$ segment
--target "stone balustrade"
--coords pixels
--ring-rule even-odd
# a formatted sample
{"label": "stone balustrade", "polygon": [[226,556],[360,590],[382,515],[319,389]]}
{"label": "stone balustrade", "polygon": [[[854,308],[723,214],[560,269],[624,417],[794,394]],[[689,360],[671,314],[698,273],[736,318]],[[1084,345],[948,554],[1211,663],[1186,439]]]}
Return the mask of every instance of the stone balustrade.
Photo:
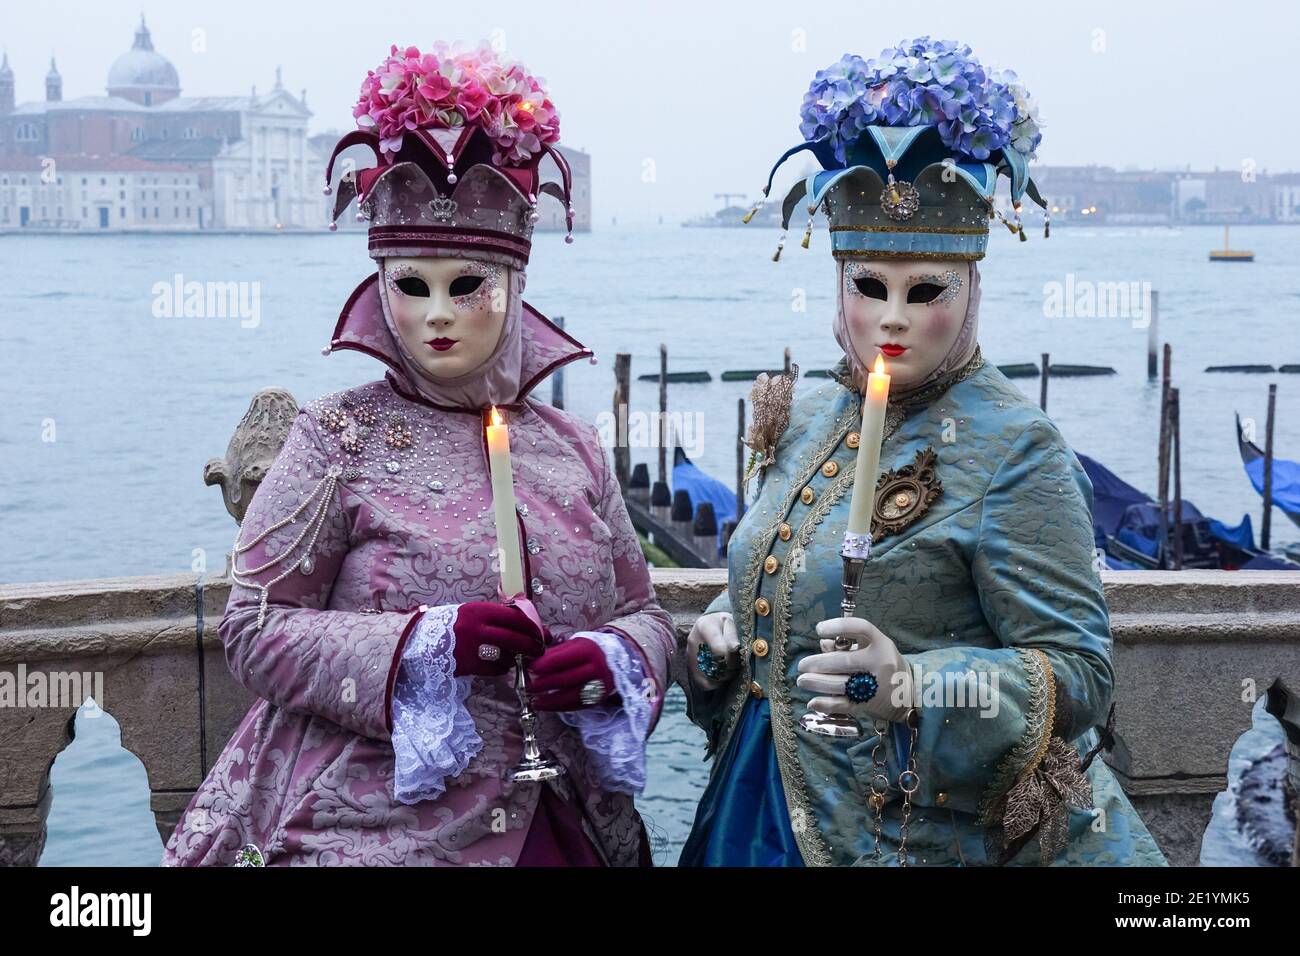
{"label": "stone balustrade", "polygon": [[[140,758],[147,773],[158,830],[166,837],[253,699],[229,674],[216,630],[230,589],[224,578],[201,583],[191,574],[0,586],[0,865],[35,864],[44,844],[51,762],[70,741],[75,710],[100,677],[103,705],[121,726],[122,746]],[[1227,758],[1234,741],[1250,724],[1251,706],[1278,678],[1300,687],[1300,575],[1283,572],[1103,572],[1115,640],[1117,744],[1107,759],[1172,863],[1194,865],[1214,794],[1224,788]],[[725,570],[654,570],[660,602],[673,615],[683,640],[694,618],[725,585]],[[30,688],[47,687],[38,707]]]}

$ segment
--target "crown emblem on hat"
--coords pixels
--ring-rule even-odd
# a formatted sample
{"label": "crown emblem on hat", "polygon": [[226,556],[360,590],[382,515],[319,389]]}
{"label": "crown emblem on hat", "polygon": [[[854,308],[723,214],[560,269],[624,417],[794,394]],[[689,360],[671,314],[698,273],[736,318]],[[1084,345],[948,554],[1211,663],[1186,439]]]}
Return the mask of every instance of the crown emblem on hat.
{"label": "crown emblem on hat", "polygon": [[458,206],[457,202],[449,197],[437,196],[428,203],[429,212],[435,220],[450,221],[455,217]]}

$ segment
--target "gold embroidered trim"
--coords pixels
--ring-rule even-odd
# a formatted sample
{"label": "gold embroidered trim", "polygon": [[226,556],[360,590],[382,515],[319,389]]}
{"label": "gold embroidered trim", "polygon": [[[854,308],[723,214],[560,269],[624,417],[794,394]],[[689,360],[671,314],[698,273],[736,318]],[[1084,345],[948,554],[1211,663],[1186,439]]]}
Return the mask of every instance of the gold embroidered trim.
{"label": "gold embroidered trim", "polygon": [[927,226],[860,225],[834,225],[829,228],[830,232],[877,232],[941,234],[982,235],[988,234],[988,227],[955,228]]}
{"label": "gold embroidered trim", "polygon": [[[742,679],[738,681],[718,748],[719,753],[724,751],[736,727],[753,678],[750,669],[750,649],[754,636],[754,601],[762,575],[763,560],[775,541],[778,529],[789,514],[800,491],[860,420],[858,402],[853,402],[849,409],[839,415],[831,427],[829,437],[806,459],[803,470],[788,482],[786,494],[769,525],[756,534],[747,557],[745,572],[740,581],[738,599],[733,606],[733,618],[736,622],[741,647]],[[829,857],[797,833],[796,842],[807,864],[828,865]],[[796,829],[821,835],[814,823],[805,790],[800,786],[795,806],[803,810],[806,825]],[[778,651],[769,668],[769,693],[779,686],[784,693],[785,674],[775,661],[783,655],[783,648]],[[799,767],[796,754],[793,759],[781,760],[778,745],[778,760],[789,807],[794,791],[786,777],[789,764]],[[787,559],[783,566],[782,576],[789,572],[790,563]],[[782,723],[773,718],[774,729]],[[779,649],[782,641],[774,639]]]}
{"label": "gold embroidered trim", "polygon": [[[829,848],[817,822],[798,753],[794,719],[785,674],[785,654],[789,631],[794,561],[787,560],[776,582],[776,605],[769,694],[772,717],[772,732],[788,808],[792,820],[802,820],[804,827],[794,827],[796,842],[807,866],[829,866],[832,862]],[[852,485],[854,473],[848,469],[824,491],[799,527],[791,548],[791,554],[804,550],[821,522]]]}
{"label": "gold embroidered trim", "polygon": [[961,261],[979,261],[986,257],[984,253],[977,254],[900,251],[861,250],[834,250],[833,257],[839,258],[890,258],[926,260]]}
{"label": "gold embroidered trim", "polygon": [[1055,705],[1055,682],[1050,663],[1042,650],[1015,648],[1025,670],[1029,695],[1026,707],[1026,728],[1021,738],[999,765],[980,799],[977,814],[977,823],[982,826],[991,825],[1004,798],[1016,783],[1036,769],[1049,744]]}

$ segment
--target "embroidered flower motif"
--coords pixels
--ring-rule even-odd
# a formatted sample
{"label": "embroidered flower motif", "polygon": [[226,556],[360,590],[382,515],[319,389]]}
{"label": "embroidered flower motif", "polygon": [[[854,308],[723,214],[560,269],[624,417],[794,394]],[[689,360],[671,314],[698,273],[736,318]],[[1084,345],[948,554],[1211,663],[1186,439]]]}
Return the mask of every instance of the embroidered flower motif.
{"label": "embroidered flower motif", "polygon": [[397,412],[389,416],[387,425],[384,434],[384,442],[395,449],[402,449],[409,448],[413,443],[413,434],[404,417]]}
{"label": "embroidered flower motif", "polygon": [[353,455],[360,454],[364,447],[364,440],[355,429],[350,428],[342,434],[339,441],[340,447],[347,453]]}
{"label": "embroidered flower motif", "polygon": [[323,427],[333,432],[339,432],[344,430],[348,426],[349,422],[347,414],[338,408],[332,407],[327,407],[320,413],[320,421]]}

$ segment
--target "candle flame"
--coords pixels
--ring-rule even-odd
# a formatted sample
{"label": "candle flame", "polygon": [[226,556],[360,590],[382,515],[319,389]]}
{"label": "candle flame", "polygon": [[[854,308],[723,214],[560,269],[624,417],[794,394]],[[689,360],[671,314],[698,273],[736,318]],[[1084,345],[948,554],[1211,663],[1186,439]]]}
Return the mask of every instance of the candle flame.
{"label": "candle flame", "polygon": [[494,426],[499,426],[504,424],[501,414],[497,408],[494,405],[491,410],[491,424]]}
{"label": "candle flame", "polygon": [[874,364],[873,373],[878,375],[886,373],[886,369],[883,358],[883,354],[878,353]]}

